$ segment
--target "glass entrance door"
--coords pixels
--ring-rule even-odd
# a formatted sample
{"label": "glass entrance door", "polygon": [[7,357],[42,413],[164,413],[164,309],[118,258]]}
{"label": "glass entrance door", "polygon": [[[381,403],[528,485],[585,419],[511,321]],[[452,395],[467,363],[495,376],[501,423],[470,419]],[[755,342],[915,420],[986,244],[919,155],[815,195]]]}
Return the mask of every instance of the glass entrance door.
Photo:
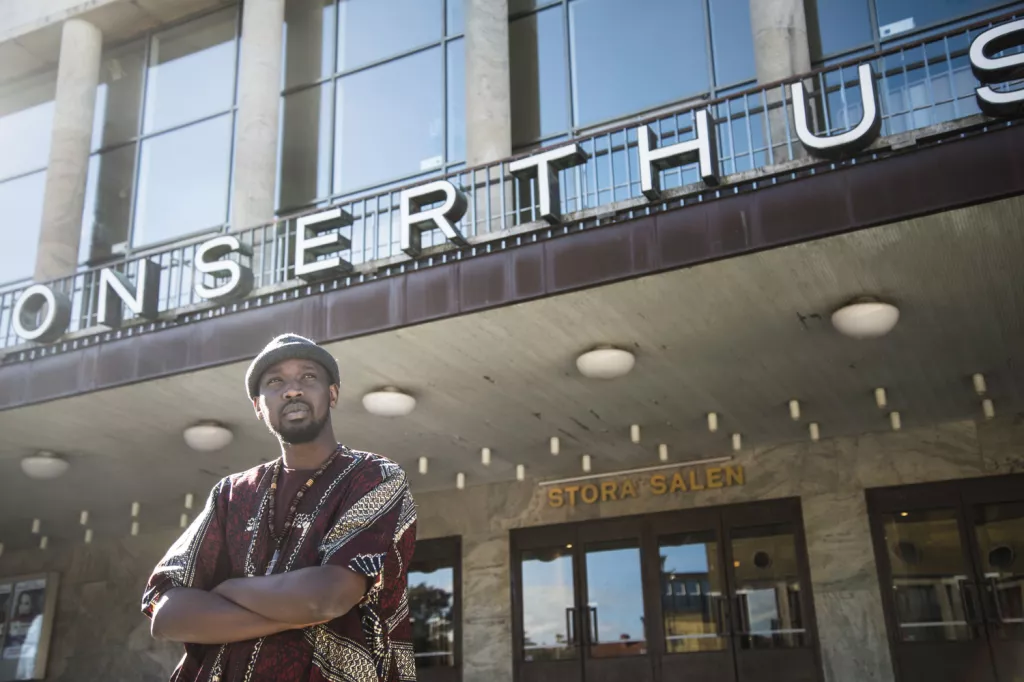
{"label": "glass entrance door", "polygon": [[1024,548],[1024,477],[1015,476],[870,491],[869,505],[893,653],[900,680],[928,679],[937,682],[1024,682],[1024,559],[1018,556],[1018,548]]}

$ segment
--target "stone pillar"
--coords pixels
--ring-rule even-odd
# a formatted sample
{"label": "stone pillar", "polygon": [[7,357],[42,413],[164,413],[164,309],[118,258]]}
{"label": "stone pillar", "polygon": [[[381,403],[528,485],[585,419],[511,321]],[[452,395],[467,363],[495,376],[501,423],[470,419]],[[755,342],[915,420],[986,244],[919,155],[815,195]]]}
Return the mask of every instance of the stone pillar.
{"label": "stone pillar", "polygon": [[[750,0],[750,12],[755,51],[756,73],[759,83],[766,84],[808,72],[812,69],[804,4],[804,0]],[[769,121],[775,163],[780,163],[791,159],[786,145],[787,118],[781,106],[782,98],[781,88],[775,87],[768,94],[768,103],[771,110]],[[804,151],[798,142],[794,141],[793,158],[804,156]],[[788,131],[795,140],[795,129],[791,110],[789,110]],[[791,106],[789,100],[787,87],[787,107]]]}
{"label": "stone pillar", "polygon": [[238,104],[234,175],[232,198],[232,230],[238,230],[273,222],[276,187],[283,34],[285,0],[248,0],[244,3],[240,52]]}
{"label": "stone pillar", "polygon": [[95,26],[81,19],[70,19],[63,24],[58,70],[51,146],[46,179],[42,219],[34,278],[39,282],[72,275],[77,267],[96,98],[102,50],[102,34]]}
{"label": "stone pillar", "polygon": [[511,584],[509,538],[507,530],[464,536],[462,570],[463,595],[462,634],[463,682],[512,682]]}
{"label": "stone pillar", "polygon": [[893,682],[894,678],[864,492],[859,489],[839,493],[829,492],[805,496],[802,501],[812,585],[825,682]]}
{"label": "stone pillar", "polygon": [[508,0],[465,0],[466,125],[467,165],[472,166],[492,162],[511,155],[511,93],[508,6]]}

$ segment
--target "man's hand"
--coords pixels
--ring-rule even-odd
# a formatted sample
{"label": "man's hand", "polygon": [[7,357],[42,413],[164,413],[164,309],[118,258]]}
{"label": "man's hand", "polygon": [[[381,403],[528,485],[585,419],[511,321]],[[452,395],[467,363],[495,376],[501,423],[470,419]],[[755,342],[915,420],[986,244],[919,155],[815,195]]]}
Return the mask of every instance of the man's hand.
{"label": "man's hand", "polygon": [[334,566],[322,566],[305,568],[275,575],[232,579],[224,582],[214,589],[213,593],[228,600],[238,606],[270,620],[289,624],[293,627],[303,627],[328,622],[346,613],[360,601],[367,592],[368,585],[367,578],[348,569]]}
{"label": "man's hand", "polygon": [[175,588],[165,593],[155,607],[151,627],[152,636],[157,639],[191,644],[227,644],[259,638],[297,628],[292,624],[274,621],[244,608],[216,594],[202,590],[189,588]]}

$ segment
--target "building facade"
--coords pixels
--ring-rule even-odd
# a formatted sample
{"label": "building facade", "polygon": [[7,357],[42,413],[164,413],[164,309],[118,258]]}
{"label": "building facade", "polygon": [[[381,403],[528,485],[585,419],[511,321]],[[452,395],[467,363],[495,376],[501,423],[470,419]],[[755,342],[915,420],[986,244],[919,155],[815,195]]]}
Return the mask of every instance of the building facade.
{"label": "building facade", "polygon": [[0,311],[0,679],[166,679],[181,651],[152,641],[137,602],[149,572],[218,478],[277,456],[241,391],[245,364],[272,336],[289,330],[324,342],[343,366],[338,439],[395,458],[409,474],[421,517],[409,595],[419,679],[450,682],[955,681],[1024,681],[1024,318],[1020,266],[1024,252],[1024,3],[993,0],[59,0],[10,0],[0,10]]}

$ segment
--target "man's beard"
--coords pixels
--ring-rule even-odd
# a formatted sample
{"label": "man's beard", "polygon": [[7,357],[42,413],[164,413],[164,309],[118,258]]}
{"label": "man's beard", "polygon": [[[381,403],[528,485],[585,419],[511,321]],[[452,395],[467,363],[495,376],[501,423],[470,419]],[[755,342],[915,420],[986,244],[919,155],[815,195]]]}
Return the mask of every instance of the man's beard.
{"label": "man's beard", "polygon": [[301,424],[292,424],[286,421],[282,421],[276,430],[267,419],[267,426],[271,433],[276,436],[281,443],[287,445],[297,445],[312,442],[321,434],[327,423],[329,415],[325,414],[322,418]]}

